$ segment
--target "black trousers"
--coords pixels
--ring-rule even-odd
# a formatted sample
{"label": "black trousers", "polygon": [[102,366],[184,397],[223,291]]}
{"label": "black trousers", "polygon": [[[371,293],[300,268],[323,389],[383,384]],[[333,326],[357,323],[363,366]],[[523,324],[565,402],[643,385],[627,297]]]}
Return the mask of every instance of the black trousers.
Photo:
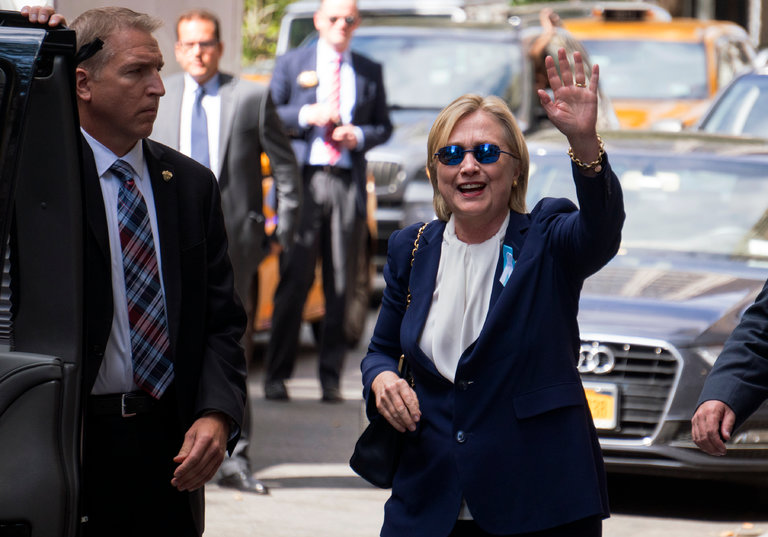
{"label": "black trousers", "polygon": [[519,534],[511,534],[504,536],[500,536],[488,533],[479,528],[475,522],[471,520],[458,520],[449,537],[601,537],[602,533],[602,521],[601,517],[595,516],[546,530],[535,532]]}
{"label": "black trousers", "polygon": [[[202,531],[197,529],[191,503],[202,497],[190,498],[190,492],[180,492],[169,484],[177,464],[172,461],[183,443],[183,434],[177,417],[172,387],[150,412],[126,418],[119,415],[99,416],[87,412],[84,430],[83,449],[83,513],[88,519],[83,525],[83,536],[88,537],[171,536],[198,537]],[[202,519],[197,522],[202,529]]]}
{"label": "black trousers", "polygon": [[303,173],[304,195],[296,242],[289,252],[280,258],[280,279],[275,294],[271,336],[266,355],[266,381],[283,380],[291,376],[298,351],[299,335],[302,320],[303,306],[314,279],[316,262],[319,255],[322,260],[323,289],[325,298],[325,314],[321,333],[319,355],[319,379],[323,389],[338,388],[340,375],[346,350],[344,327],[347,294],[353,289],[357,271],[359,227],[364,223],[356,208],[358,186],[353,182],[351,172],[342,170],[325,170],[305,165]]}

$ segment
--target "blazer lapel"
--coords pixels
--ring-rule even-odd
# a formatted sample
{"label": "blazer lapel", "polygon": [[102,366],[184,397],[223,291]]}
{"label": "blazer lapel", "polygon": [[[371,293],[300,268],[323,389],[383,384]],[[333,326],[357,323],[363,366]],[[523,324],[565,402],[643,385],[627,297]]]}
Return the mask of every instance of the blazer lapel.
{"label": "blazer lapel", "polygon": [[232,76],[227,74],[219,74],[220,83],[219,92],[221,107],[220,111],[219,150],[218,169],[214,171],[217,178],[222,178],[222,169],[224,164],[234,117],[235,105],[235,101],[234,91],[236,82]]}
{"label": "blazer lapel", "polygon": [[178,218],[178,199],[176,191],[180,178],[176,176],[173,166],[163,160],[163,150],[150,141],[144,140],[144,153],[150,174],[160,239],[161,261],[164,290],[171,345],[175,349],[179,330],[181,297],[180,276],[181,272],[180,261]]}
{"label": "blazer lapel", "polygon": [[[513,258],[517,261],[524,243],[529,225],[529,216],[510,211],[510,217],[503,244],[509,246],[513,249]],[[505,286],[501,283],[500,279],[504,265],[503,247],[500,253],[499,258],[494,276],[493,285],[489,307],[489,310],[493,307]]]}
{"label": "blazer lapel", "polygon": [[411,302],[406,313],[405,328],[411,334],[405,339],[414,342],[414,351],[421,356],[426,365],[427,369],[440,376],[433,364],[420,349],[418,342],[426,321],[432,301],[440,258],[443,232],[445,227],[445,222],[435,221],[426,227],[421,237],[411,270],[409,282],[409,289],[411,293]]}

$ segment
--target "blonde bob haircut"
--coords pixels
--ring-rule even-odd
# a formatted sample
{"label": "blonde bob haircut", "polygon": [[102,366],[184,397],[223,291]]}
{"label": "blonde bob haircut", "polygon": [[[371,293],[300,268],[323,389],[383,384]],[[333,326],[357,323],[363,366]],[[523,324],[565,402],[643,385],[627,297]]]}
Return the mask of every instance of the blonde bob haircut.
{"label": "blonde bob haircut", "polygon": [[477,111],[481,110],[493,116],[503,127],[505,138],[502,143],[507,145],[510,152],[517,157],[511,165],[519,165],[518,176],[511,190],[508,205],[511,210],[521,214],[527,213],[525,201],[527,188],[529,165],[529,156],[523,135],[506,103],[497,96],[482,96],[474,94],[465,94],[448,105],[440,112],[432,126],[428,137],[427,174],[433,188],[433,203],[436,215],[441,221],[448,221],[451,211],[439,191],[437,180],[437,167],[439,162],[434,154],[441,148],[447,145],[449,138],[457,123],[465,117]]}

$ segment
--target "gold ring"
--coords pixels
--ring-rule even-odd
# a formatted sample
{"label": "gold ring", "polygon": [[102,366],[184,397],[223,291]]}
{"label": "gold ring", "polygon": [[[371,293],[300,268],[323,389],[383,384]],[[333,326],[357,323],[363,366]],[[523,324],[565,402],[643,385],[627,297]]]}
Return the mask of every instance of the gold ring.
{"label": "gold ring", "polygon": [[575,83],[575,86],[581,88],[585,88],[586,86],[586,84],[584,83]]}

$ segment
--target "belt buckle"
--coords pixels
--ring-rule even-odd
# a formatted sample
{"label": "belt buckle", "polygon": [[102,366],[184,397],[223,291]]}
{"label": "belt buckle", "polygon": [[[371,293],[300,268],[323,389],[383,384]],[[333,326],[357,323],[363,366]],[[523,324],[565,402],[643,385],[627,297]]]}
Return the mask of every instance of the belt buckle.
{"label": "belt buckle", "polygon": [[127,418],[135,416],[137,414],[134,412],[127,412],[126,409],[126,397],[130,394],[126,393],[122,393],[121,396],[121,415],[123,418]]}

